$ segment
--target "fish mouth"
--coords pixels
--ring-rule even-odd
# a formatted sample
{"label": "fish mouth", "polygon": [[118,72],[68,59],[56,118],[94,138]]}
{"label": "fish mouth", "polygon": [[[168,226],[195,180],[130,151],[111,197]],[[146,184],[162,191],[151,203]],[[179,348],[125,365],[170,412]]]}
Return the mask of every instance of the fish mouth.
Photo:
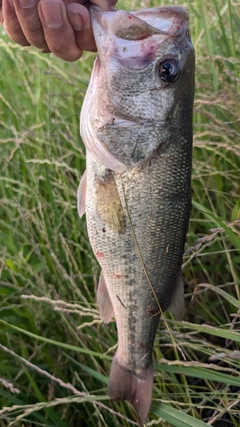
{"label": "fish mouth", "polygon": [[90,11],[92,27],[97,47],[98,55],[103,67],[107,66],[110,58],[114,58],[123,66],[129,69],[136,70],[143,69],[149,65],[155,56],[157,51],[164,42],[171,44],[173,39],[177,37],[181,39],[189,38],[188,21],[188,13],[185,9],[176,6],[147,9],[143,11],[127,12],[122,10],[116,11],[111,10],[107,11],[103,11],[97,6],[91,6]]}
{"label": "fish mouth", "polygon": [[159,35],[165,36],[164,39],[170,36],[172,37],[177,36],[186,30],[188,32],[188,26],[189,16],[187,11],[180,6],[159,7],[131,12],[121,10],[117,11],[112,8],[107,11],[103,11],[100,7],[93,5],[90,9],[91,18],[93,30],[97,45],[102,45],[103,40],[109,31],[110,32],[120,39],[132,41],[141,40],[150,36]]}

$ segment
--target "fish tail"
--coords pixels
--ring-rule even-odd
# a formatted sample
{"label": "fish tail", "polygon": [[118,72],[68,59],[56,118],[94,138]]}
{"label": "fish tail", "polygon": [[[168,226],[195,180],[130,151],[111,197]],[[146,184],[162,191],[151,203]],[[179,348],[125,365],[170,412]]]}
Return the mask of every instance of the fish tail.
{"label": "fish tail", "polygon": [[125,366],[120,363],[115,355],[112,362],[108,386],[108,394],[112,400],[125,400],[132,404],[133,408],[135,409],[138,420],[139,426],[143,427],[148,415],[150,408],[152,397],[153,375],[153,369],[152,364],[149,366],[136,372]]}

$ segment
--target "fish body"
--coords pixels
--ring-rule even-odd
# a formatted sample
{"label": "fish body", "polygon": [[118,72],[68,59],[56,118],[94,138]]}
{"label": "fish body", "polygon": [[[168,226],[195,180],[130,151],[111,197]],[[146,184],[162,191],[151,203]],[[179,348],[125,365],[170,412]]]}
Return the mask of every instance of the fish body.
{"label": "fish body", "polygon": [[189,36],[187,11],[179,7],[164,7],[129,13],[122,11],[103,12],[94,6],[91,11],[92,22],[98,53],[81,114],[81,135],[86,146],[87,168],[79,186],[78,201],[80,217],[86,212],[88,232],[93,251],[102,269],[97,296],[101,317],[107,323],[115,316],[118,333],[118,348],[113,360],[109,379],[108,392],[113,400],[127,400],[135,407],[140,427],[144,424],[150,408],[153,382],[152,349],[161,313],[168,309],[173,311],[181,318],[183,313],[183,289],[181,267],[191,205],[192,121],[194,87],[194,50]]}

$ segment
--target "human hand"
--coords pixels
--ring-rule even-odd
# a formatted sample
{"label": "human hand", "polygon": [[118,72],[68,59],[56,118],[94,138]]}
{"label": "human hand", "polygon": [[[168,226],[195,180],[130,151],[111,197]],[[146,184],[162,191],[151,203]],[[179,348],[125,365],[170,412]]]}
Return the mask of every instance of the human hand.
{"label": "human hand", "polygon": [[[91,26],[89,11],[88,10],[91,4],[88,0],[75,0],[74,4],[72,0],[0,0],[0,21],[9,37],[14,41],[23,46],[33,45],[44,53],[52,52],[57,56],[69,62],[77,60],[81,57],[83,50],[95,51],[96,47]],[[116,4],[117,0],[92,0],[92,2],[105,10]]]}

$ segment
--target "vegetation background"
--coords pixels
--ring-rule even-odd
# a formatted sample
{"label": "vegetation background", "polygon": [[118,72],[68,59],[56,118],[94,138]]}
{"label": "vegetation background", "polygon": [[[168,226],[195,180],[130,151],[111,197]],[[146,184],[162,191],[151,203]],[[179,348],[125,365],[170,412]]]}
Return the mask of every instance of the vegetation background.
{"label": "vegetation background", "polygon": [[[1,67],[0,90],[0,284],[0,426],[103,427],[136,425],[135,415],[130,405],[123,403],[112,403],[106,393],[106,389],[111,360],[116,348],[117,338],[115,323],[104,326],[100,320],[95,298],[99,272],[99,268],[89,245],[85,222],[77,217],[76,198],[78,183],[85,167],[85,152],[79,134],[79,113],[88,83],[94,56],[85,52],[83,59],[73,64],[66,63],[52,56],[43,55],[33,48],[21,48],[9,40],[2,31],[0,38],[0,59]],[[194,123],[193,206],[184,262],[186,289],[185,321],[181,324],[168,317],[161,322],[154,349],[155,371],[153,402],[147,426],[203,427],[209,425],[216,427],[236,427],[240,425],[240,228],[240,146],[239,142],[240,124],[240,3],[236,0],[194,0],[184,2],[190,13],[192,38],[196,51],[196,90]],[[177,1],[140,1],[120,0],[118,7],[130,10],[166,4],[182,4]]]}

